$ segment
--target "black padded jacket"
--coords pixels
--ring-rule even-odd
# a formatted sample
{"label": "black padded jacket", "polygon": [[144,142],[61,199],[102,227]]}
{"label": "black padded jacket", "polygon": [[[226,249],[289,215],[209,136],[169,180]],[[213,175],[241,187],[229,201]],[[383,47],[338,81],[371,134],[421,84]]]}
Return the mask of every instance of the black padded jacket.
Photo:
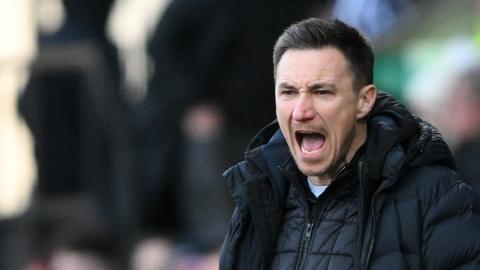
{"label": "black padded jacket", "polygon": [[[374,269],[387,269],[391,270],[410,269],[447,270],[458,269],[480,269],[480,196],[464,183],[455,170],[455,165],[448,147],[434,127],[410,113],[399,103],[387,94],[379,93],[373,109],[367,118],[368,134],[363,153],[357,164],[359,192],[358,207],[358,216],[354,238],[354,261],[352,268],[357,270]],[[291,157],[288,148],[276,121],[263,129],[254,139],[247,150],[245,160],[228,169],[224,174],[236,205],[220,257],[220,270],[238,269],[242,270],[269,269],[275,250],[277,237],[284,211],[285,203],[291,185],[281,169]]]}

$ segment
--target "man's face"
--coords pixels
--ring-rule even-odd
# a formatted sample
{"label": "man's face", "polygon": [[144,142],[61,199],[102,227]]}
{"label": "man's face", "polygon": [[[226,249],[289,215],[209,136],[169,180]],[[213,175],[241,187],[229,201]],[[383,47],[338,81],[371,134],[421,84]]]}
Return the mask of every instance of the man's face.
{"label": "man's face", "polygon": [[358,120],[366,114],[360,112],[363,105],[359,94],[352,89],[353,78],[346,59],[339,50],[331,47],[326,47],[319,49],[300,50],[290,49],[285,52],[278,64],[277,69],[275,89],[276,105],[276,113],[279,124],[296,164],[305,175],[312,177],[320,182],[329,181],[343,165],[349,161],[365,139],[365,126]]}

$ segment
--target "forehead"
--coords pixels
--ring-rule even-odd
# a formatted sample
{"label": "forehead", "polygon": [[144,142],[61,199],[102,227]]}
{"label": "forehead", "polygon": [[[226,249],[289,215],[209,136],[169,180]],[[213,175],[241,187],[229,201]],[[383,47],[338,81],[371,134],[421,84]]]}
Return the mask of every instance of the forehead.
{"label": "forehead", "polygon": [[322,80],[322,79],[335,81],[340,80],[351,80],[351,73],[348,67],[348,62],[340,50],[332,47],[323,47],[325,48],[303,50],[295,49],[290,49],[286,51],[280,60],[277,67],[276,82],[314,80]]}

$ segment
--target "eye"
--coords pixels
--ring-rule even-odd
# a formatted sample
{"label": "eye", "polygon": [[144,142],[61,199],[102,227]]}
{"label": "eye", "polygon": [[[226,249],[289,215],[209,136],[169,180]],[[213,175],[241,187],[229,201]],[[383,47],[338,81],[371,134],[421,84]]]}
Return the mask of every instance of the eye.
{"label": "eye", "polygon": [[326,89],[317,89],[313,91],[316,95],[327,95],[331,93],[331,91]]}
{"label": "eye", "polygon": [[286,96],[290,96],[295,94],[296,92],[295,90],[289,89],[281,89],[280,91],[280,95]]}

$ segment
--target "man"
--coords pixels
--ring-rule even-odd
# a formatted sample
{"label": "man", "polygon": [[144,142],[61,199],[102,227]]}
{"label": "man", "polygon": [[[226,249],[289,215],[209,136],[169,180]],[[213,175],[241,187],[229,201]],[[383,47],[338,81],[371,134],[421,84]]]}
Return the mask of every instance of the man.
{"label": "man", "polygon": [[451,122],[450,129],[451,135],[456,141],[456,146],[453,152],[456,162],[458,172],[464,177],[466,182],[479,192],[480,190],[480,101],[480,66],[477,65],[462,73],[453,85],[453,93],[447,104],[448,109],[447,119]]}
{"label": "man", "polygon": [[373,54],[369,43],[354,29],[339,21],[309,19],[290,26],[279,38],[273,51],[277,121],[264,128],[253,140],[246,154],[246,159],[225,172],[236,206],[220,258],[220,269],[461,269],[480,269],[480,197],[459,178],[454,169],[454,162],[447,146],[435,128],[411,114],[390,96],[377,92],[373,82]]}

